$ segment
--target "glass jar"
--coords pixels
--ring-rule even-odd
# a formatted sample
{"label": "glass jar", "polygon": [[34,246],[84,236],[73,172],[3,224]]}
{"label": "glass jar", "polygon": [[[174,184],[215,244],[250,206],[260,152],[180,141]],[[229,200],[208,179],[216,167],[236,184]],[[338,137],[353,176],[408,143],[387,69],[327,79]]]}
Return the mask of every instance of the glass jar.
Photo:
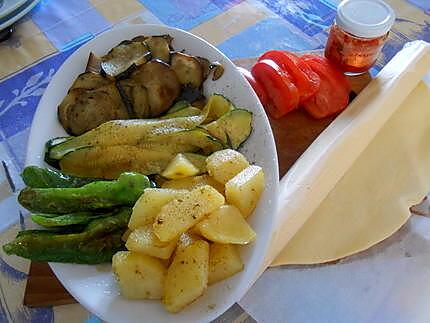
{"label": "glass jar", "polygon": [[395,14],[391,7],[381,0],[345,0],[340,3],[338,7],[335,21],[331,27],[325,50],[325,56],[342,70],[345,74],[352,75],[362,74],[372,67],[380,53],[395,19]]}

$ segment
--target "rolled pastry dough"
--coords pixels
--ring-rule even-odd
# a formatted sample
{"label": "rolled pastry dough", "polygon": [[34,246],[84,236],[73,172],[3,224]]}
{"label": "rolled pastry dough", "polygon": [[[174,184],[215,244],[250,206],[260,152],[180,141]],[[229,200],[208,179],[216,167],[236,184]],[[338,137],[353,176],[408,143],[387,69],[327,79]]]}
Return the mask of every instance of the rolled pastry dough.
{"label": "rolled pastry dough", "polygon": [[423,197],[430,191],[430,88],[424,82],[420,82],[385,124],[305,223],[293,237],[271,265],[273,266],[287,264],[314,264],[332,261],[366,249],[388,237],[402,226],[410,216],[409,207],[420,202]]}

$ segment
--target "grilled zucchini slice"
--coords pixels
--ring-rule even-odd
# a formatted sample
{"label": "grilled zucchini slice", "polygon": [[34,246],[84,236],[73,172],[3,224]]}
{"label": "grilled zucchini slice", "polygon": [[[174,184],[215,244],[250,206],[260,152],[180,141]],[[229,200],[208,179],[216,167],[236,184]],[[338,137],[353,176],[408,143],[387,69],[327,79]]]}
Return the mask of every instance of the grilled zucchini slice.
{"label": "grilled zucchini slice", "polygon": [[171,141],[177,144],[186,144],[191,145],[198,148],[205,156],[213,152],[223,149],[224,147],[223,143],[216,138],[212,136],[206,131],[203,129],[196,128],[189,130],[183,130],[183,131],[166,134],[154,137],[149,141],[154,142],[169,142]]}
{"label": "grilled zucchini slice", "polygon": [[[77,150],[66,155],[59,162],[60,167],[63,172],[69,174],[82,177],[92,177],[108,179],[116,179],[122,172],[129,171],[139,172],[146,175],[157,174],[161,173],[167,166],[172,159],[180,152],[187,151],[196,151],[200,148],[187,143],[183,144],[176,142],[172,143],[160,142],[151,147],[123,145],[115,146],[102,146],[88,147]],[[205,172],[205,156],[192,153],[184,153],[184,155],[199,170],[198,174]],[[203,144],[203,138],[190,139],[193,133],[189,133],[187,142],[200,143],[201,147],[209,144]],[[185,139],[185,135],[181,138]],[[210,144],[214,147],[216,145]]]}
{"label": "grilled zucchini slice", "polygon": [[171,133],[194,128],[202,123],[207,115],[203,112],[198,116],[165,119],[165,120],[152,119],[130,120],[115,120],[107,122],[92,130],[82,135],[60,143],[54,146],[50,146],[46,153],[49,160],[60,160],[68,153],[85,147],[96,146],[134,145],[138,145],[154,137],[160,136],[164,134]]}
{"label": "grilled zucchini slice", "polygon": [[221,117],[217,120],[205,125],[201,126],[203,128],[212,136],[216,138],[226,146],[234,149],[238,149],[243,142],[250,136],[252,129],[252,112],[242,109],[234,109]]}
{"label": "grilled zucchini slice", "polygon": [[191,106],[188,107],[172,113],[168,113],[160,119],[175,118],[180,117],[195,116],[199,115],[203,112],[201,110],[195,107]]}
{"label": "grilled zucchini slice", "polygon": [[173,113],[186,108],[190,107],[190,103],[188,101],[183,100],[176,102],[167,112],[167,114]]}
{"label": "grilled zucchini slice", "polygon": [[116,179],[122,172],[131,171],[147,175],[161,173],[166,167],[170,161],[176,154],[166,150],[161,150],[145,149],[138,146],[120,145],[121,146],[93,147],[89,147],[77,150],[66,155],[59,163],[62,171],[68,174],[79,176],[87,176],[108,179]]}
{"label": "grilled zucchini slice", "polygon": [[232,103],[232,102],[222,95],[221,94],[217,94],[215,93],[210,96],[206,105],[208,106],[208,111],[209,111],[207,119],[206,118],[205,123],[207,123],[211,121],[219,119],[222,116],[234,109],[235,109],[235,107]]}

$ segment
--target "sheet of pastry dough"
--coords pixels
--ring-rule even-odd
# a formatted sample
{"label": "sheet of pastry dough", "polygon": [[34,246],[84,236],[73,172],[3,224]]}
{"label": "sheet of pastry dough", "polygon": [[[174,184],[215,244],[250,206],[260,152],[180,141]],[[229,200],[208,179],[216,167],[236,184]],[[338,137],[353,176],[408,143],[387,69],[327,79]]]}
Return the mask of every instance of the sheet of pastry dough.
{"label": "sheet of pastry dough", "polygon": [[271,247],[266,255],[265,263],[260,272],[271,264],[276,257],[293,237],[307,221],[382,128],[423,78],[430,69],[430,44],[423,41],[415,41],[408,44],[399,52],[390,61],[350,104],[318,137],[294,164],[280,182],[279,209],[272,237]]}
{"label": "sheet of pastry dough", "polygon": [[430,191],[430,88],[424,82],[420,82],[378,132],[373,139],[342,177],[306,222],[293,237],[271,265],[274,266],[284,264],[311,264],[327,262],[341,258],[363,250],[388,237],[402,226],[410,216],[409,207],[420,202],[423,197]]}

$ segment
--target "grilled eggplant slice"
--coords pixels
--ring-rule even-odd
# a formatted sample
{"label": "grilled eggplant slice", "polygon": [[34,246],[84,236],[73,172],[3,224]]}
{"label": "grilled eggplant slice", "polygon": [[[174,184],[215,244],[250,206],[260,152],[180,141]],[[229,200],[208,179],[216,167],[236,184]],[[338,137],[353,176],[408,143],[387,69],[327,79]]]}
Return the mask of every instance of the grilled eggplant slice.
{"label": "grilled eggplant slice", "polygon": [[196,57],[196,58],[199,62],[202,68],[203,75],[203,79],[206,80],[211,71],[211,65],[210,61],[205,58],[197,56]]}
{"label": "grilled eggplant slice", "polygon": [[186,86],[197,88],[200,88],[203,82],[204,78],[203,68],[199,61],[196,57],[185,54],[180,52],[172,53],[171,62],[171,68],[173,69],[177,76],[181,85]]}
{"label": "grilled eggplant slice", "polygon": [[127,41],[120,42],[120,44],[113,48],[105,55],[101,58],[102,60],[101,67],[104,73],[110,76],[118,78],[126,78],[135,67],[145,63],[150,59],[151,53],[147,46],[145,42],[133,41]]}
{"label": "grilled eggplant slice", "polygon": [[124,103],[128,108],[131,118],[146,118],[150,116],[150,110],[147,90],[144,85],[137,82],[131,79],[125,79],[118,82],[117,85]]}
{"label": "grilled eggplant slice", "polygon": [[98,56],[91,52],[90,52],[89,56],[85,70],[85,72],[92,72],[98,74],[101,72],[101,67],[102,59]]}
{"label": "grilled eggplant slice", "polygon": [[134,72],[131,77],[136,83],[143,84],[147,90],[150,110],[149,116],[154,117],[158,116],[167,111],[180,94],[181,90],[180,84],[174,71],[169,66],[169,65],[159,60],[153,60],[139,67],[139,69]]}
{"label": "grilled eggplant slice", "polygon": [[57,109],[57,116],[59,121],[67,133],[71,134],[70,127],[70,119],[69,117],[70,113],[70,109],[75,103],[76,105],[77,98],[81,95],[85,93],[85,89],[76,89],[74,90],[69,90],[68,94],[65,96],[60,104]]}
{"label": "grilled eggplant slice", "polygon": [[58,116],[60,122],[68,133],[74,135],[79,135],[98,126],[106,121],[118,119],[127,119],[129,116],[127,110],[122,101],[118,91],[114,84],[110,84],[92,91],[88,91],[83,89],[75,89],[70,91],[58,108]]}
{"label": "grilled eggplant slice", "polygon": [[223,75],[224,71],[224,67],[221,63],[217,62],[212,62],[214,63],[211,63],[209,68],[214,71],[213,74],[212,80],[215,81],[217,80]]}
{"label": "grilled eggplant slice", "polygon": [[[171,43],[173,39],[170,35],[163,35],[159,36],[153,36],[145,37],[144,40],[151,52],[153,60],[154,59],[158,59],[166,63],[170,63],[170,53]],[[142,38],[138,38],[136,39],[140,39]]]}
{"label": "grilled eggplant slice", "polygon": [[129,117],[133,119],[136,118],[133,107],[132,96],[132,88],[127,85],[127,81],[130,81],[126,79],[125,78],[124,83],[122,79],[121,81],[115,83],[116,86],[121,97],[122,101],[126,108],[128,113]]}
{"label": "grilled eggplant slice", "polygon": [[179,101],[183,101],[182,100],[186,101],[191,102],[194,107],[195,103],[194,102],[202,100],[205,101],[205,98],[203,94],[201,89],[190,86],[184,86],[182,88],[180,96],[176,99]]}
{"label": "grilled eggplant slice", "polygon": [[98,88],[109,84],[113,82],[110,80],[98,74],[91,72],[84,72],[78,76],[72,85],[69,91],[74,89],[78,89],[93,90]]}

